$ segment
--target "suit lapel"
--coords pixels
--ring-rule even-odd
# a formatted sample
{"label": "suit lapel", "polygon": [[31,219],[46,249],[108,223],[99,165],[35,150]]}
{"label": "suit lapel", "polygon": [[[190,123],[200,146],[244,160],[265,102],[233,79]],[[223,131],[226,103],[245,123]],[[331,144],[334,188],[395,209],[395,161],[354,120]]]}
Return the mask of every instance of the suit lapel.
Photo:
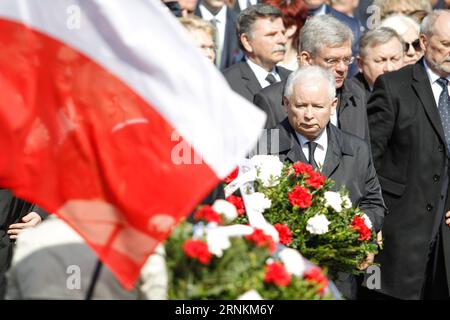
{"label": "suit lapel", "polygon": [[340,118],[343,113],[352,112],[351,107],[356,105],[356,98],[353,93],[350,87],[351,84],[348,82],[352,81],[348,79],[344,81],[344,85],[342,87],[339,104],[338,115]]}
{"label": "suit lapel", "polygon": [[243,78],[245,82],[246,80],[246,86],[252,95],[254,95],[259,92],[262,88],[259,83],[259,82],[250,67],[246,61],[243,61],[240,67],[242,80]]}
{"label": "suit lapel", "polygon": [[279,140],[280,141],[279,148],[279,153],[286,152],[286,158],[294,163],[298,161],[308,163],[308,162],[301,148],[300,144],[297,139],[294,129],[290,125],[287,118],[285,118],[276,129],[280,129],[280,133]]}
{"label": "suit lapel", "polygon": [[433,127],[442,141],[444,145],[446,145],[444,132],[442,127],[442,123],[440,117],[433,94],[429,79],[422,61],[415,64],[413,72],[413,82],[412,86],[421,102],[422,105]]}
{"label": "suit lapel", "polygon": [[328,139],[328,145],[326,154],[323,168],[322,169],[322,173],[325,177],[329,178],[338,167],[341,160],[342,153],[341,142],[339,138],[338,133],[334,126],[330,124],[327,129]]}
{"label": "suit lapel", "polygon": [[277,73],[280,75],[281,81],[285,81],[288,77],[290,75],[291,71],[282,67],[278,67],[277,65],[276,70],[277,68]]}

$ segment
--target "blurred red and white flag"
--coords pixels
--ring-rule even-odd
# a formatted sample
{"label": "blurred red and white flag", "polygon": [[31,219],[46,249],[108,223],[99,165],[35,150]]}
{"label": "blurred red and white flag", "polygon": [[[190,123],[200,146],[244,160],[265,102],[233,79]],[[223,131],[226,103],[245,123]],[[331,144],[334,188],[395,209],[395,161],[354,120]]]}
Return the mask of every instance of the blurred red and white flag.
{"label": "blurred red and white flag", "polygon": [[13,190],[16,195],[39,205],[63,218],[79,233],[127,288],[131,288],[138,276],[141,267],[160,241],[165,239],[176,224],[189,213],[218,182],[233,170],[238,162],[256,143],[265,120],[265,115],[230,89],[221,75],[190,41],[183,28],[159,1],[137,0],[126,1],[110,0],[13,0],[0,3],[0,185]]}

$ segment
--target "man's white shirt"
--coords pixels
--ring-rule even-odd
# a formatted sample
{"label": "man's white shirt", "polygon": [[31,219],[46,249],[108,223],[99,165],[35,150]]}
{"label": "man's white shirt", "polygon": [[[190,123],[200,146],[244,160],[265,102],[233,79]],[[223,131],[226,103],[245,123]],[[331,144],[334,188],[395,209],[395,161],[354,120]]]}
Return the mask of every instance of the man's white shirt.
{"label": "man's white shirt", "polygon": [[[328,140],[326,127],[320,134],[313,142],[317,143],[317,146],[314,153],[314,159],[319,167],[323,167],[328,146]],[[307,160],[309,161],[309,151],[308,144],[309,140],[302,135],[296,132],[296,134],[300,143],[303,152]]]}
{"label": "man's white shirt", "polygon": [[[247,57],[246,61],[251,69],[255,75],[262,88],[264,88],[270,85],[270,84],[266,79],[269,73],[265,69],[258,65],[253,62]],[[276,78],[277,82],[281,81],[281,77],[280,76],[277,72],[275,67],[269,72]]]}
{"label": "man's white shirt", "polygon": [[217,44],[218,46],[218,50],[222,50],[224,43],[225,36],[226,18],[226,9],[227,11],[226,5],[223,6],[218,13],[214,16],[204,5],[200,4],[199,8],[202,16],[202,19],[208,21],[212,21],[210,20],[216,19],[216,27],[218,31],[218,37],[219,43]]}

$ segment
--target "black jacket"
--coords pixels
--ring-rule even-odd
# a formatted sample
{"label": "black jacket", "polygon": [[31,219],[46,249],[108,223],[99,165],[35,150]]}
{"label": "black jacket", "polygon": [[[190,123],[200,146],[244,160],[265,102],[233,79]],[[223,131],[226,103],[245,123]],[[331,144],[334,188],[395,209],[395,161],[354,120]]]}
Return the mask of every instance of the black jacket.
{"label": "black jacket", "polygon": [[[334,190],[337,191],[341,186],[345,186],[349,192],[349,196],[354,207],[359,207],[370,219],[376,232],[380,230],[382,226],[386,209],[381,193],[381,189],[370,154],[369,145],[363,140],[353,135],[345,133],[329,123],[327,128],[328,140],[328,146],[322,171],[324,176],[335,181]],[[294,129],[290,126],[287,118],[277,126],[279,138],[277,145],[272,145],[269,141],[268,146],[268,154],[278,155],[281,161],[299,162],[307,162],[306,158],[296,138]],[[338,279],[335,280],[336,285],[343,295],[350,299],[356,299],[357,287],[356,278],[347,273],[338,273]]]}
{"label": "black jacket", "polygon": [[368,104],[368,112],[373,158],[389,213],[386,217],[382,231],[384,239],[384,250],[377,256],[377,262],[381,264],[381,292],[401,299],[419,299],[424,282],[430,245],[436,233],[440,229],[444,247],[445,262],[447,270],[447,280],[450,281],[450,228],[443,223],[443,214],[450,209],[447,199],[449,175],[448,168],[448,159],[449,155],[440,118],[428,76],[421,60],[414,65],[407,66],[397,71],[381,75],[375,83],[373,92]]}
{"label": "black jacket", "polygon": [[47,217],[48,214],[43,210],[33,204],[27,202],[16,197],[7,189],[0,189],[0,299],[4,296],[4,292],[6,288],[5,274],[11,263],[14,241],[10,239],[7,232],[10,225],[18,222],[28,213],[33,211],[38,213],[43,219]]}

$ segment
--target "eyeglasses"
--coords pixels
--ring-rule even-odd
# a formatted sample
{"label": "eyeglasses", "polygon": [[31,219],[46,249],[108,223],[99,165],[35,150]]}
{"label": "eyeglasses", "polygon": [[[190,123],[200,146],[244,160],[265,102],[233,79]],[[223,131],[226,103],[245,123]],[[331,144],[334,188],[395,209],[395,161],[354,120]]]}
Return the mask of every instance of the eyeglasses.
{"label": "eyeglasses", "polygon": [[335,66],[339,64],[340,60],[341,61],[347,66],[353,63],[355,58],[352,55],[351,57],[337,58],[325,58],[323,59],[325,63],[331,67],[331,66]]}
{"label": "eyeglasses", "polygon": [[421,51],[420,41],[421,40],[417,39],[410,43],[409,42],[405,42],[405,52],[407,52],[409,51],[411,46],[413,47],[415,51]]}
{"label": "eyeglasses", "polygon": [[204,50],[205,51],[214,51],[214,53],[217,49],[218,48],[214,45],[200,45],[200,49]]}

